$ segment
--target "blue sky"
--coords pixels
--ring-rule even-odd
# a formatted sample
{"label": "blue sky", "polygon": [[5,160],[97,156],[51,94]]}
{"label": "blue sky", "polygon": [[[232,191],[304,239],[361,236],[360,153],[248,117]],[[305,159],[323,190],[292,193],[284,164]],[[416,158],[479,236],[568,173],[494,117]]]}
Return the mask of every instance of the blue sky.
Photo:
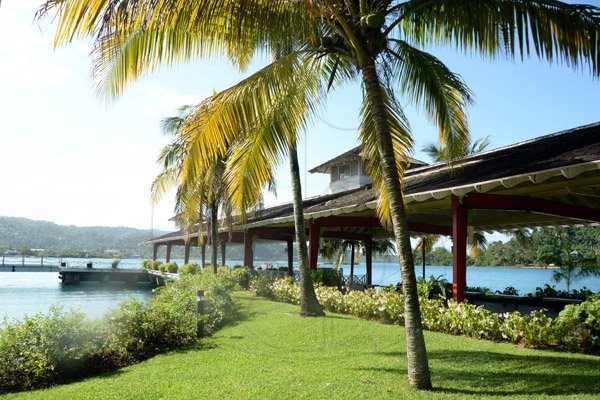
{"label": "blue sky", "polygon": [[[0,12],[0,176],[1,185],[0,215],[46,220],[62,224],[118,226],[150,228],[152,209],[149,199],[149,187],[160,168],[154,164],[159,151],[169,140],[160,133],[159,122],[161,118],[172,115],[179,105],[198,102],[216,90],[222,90],[244,77],[223,60],[211,60],[164,69],[150,74],[129,87],[121,98],[106,105],[97,98],[90,75],[90,42],[82,41],[54,50],[52,43],[54,29],[49,21],[33,22],[33,16],[41,0],[3,0]],[[576,70],[535,60],[527,60],[523,63],[504,60],[484,60],[447,49],[432,49],[453,71],[461,75],[475,95],[475,104],[468,110],[473,137],[490,135],[492,147],[498,147],[600,120],[600,81],[592,78],[586,70]],[[301,169],[311,168],[357,145],[358,110],[361,98],[359,86],[347,86],[336,90],[330,98],[327,109],[315,121],[299,148]],[[428,161],[419,148],[436,140],[436,132],[425,116],[406,105],[416,144],[414,157]],[[154,208],[154,228],[171,230],[174,226],[168,220],[172,213],[173,202],[170,196]],[[267,205],[289,201],[291,196],[287,163],[278,172],[278,198],[268,196]],[[305,195],[318,195],[327,191],[327,177],[307,174]],[[587,1],[591,4],[600,5],[600,1]]]}

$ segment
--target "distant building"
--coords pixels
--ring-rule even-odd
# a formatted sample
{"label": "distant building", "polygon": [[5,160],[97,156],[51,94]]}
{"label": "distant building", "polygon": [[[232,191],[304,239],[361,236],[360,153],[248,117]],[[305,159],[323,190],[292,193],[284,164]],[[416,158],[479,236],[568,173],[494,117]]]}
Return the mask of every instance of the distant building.
{"label": "distant building", "polygon": [[[330,175],[330,182],[329,189],[330,193],[337,193],[359,188],[371,184],[372,182],[366,171],[362,157],[362,146],[358,146],[310,170],[309,173],[322,173]],[[409,157],[409,162],[408,169],[412,169],[429,165],[426,163]]]}

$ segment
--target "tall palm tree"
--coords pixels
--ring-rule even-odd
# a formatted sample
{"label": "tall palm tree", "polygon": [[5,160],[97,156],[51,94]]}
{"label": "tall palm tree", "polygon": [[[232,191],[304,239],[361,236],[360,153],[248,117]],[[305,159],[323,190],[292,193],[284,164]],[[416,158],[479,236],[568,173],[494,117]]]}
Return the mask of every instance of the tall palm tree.
{"label": "tall palm tree", "polygon": [[[256,0],[190,2],[183,0],[47,0],[41,12],[58,6],[57,44],[70,41],[77,35],[95,36],[96,73],[112,95],[120,94],[127,83],[155,66],[222,53],[244,68],[257,51],[272,52],[291,48],[295,51],[277,60],[249,79],[215,97],[207,112],[189,126],[201,124],[203,134],[189,142],[188,164],[183,171],[191,176],[202,171],[208,161],[224,154],[236,135],[244,135],[273,118],[282,129],[268,129],[279,138],[270,140],[280,152],[294,144],[290,137],[323,103],[322,87],[353,81],[361,81],[363,92],[360,136],[375,190],[379,192],[378,213],[383,223],[393,229],[400,257],[405,305],[408,369],[410,383],[417,388],[431,388],[431,382],[417,296],[416,282],[402,190],[403,162],[411,149],[412,137],[396,95],[400,95],[426,111],[439,130],[439,141],[452,154],[469,140],[465,109],[470,101],[470,93],[462,81],[434,56],[420,49],[426,46],[449,45],[493,57],[503,53],[512,58],[533,55],[577,67],[587,62],[593,75],[600,75],[600,10],[596,7],[545,0],[357,0],[322,0],[318,1]],[[262,171],[249,171],[258,182]],[[225,127],[249,127],[233,132]],[[287,103],[288,110],[277,107]]]}
{"label": "tall palm tree", "polygon": [[[158,161],[163,166],[163,170],[154,180],[151,187],[151,198],[155,203],[161,200],[166,191],[177,186],[176,202],[175,211],[178,225],[188,231],[198,224],[198,244],[202,246],[204,239],[204,222],[208,219],[208,225],[211,248],[211,264],[215,273],[217,272],[218,238],[218,232],[219,216],[221,212],[228,217],[231,213],[231,204],[227,201],[226,186],[223,181],[225,169],[225,159],[216,160],[211,166],[206,174],[193,185],[180,186],[183,161],[186,156],[186,148],[185,144],[176,139],[161,150]],[[161,130],[166,135],[176,136],[185,121],[194,111],[194,105],[185,105],[178,108],[176,116],[164,118],[161,122]]]}

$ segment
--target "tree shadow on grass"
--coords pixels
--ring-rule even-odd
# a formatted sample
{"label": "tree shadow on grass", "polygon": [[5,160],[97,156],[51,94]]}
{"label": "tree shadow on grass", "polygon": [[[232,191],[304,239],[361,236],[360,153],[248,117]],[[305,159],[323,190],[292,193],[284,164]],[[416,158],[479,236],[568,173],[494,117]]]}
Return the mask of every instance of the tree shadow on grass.
{"label": "tree shadow on grass", "polygon": [[[544,355],[526,354],[511,354],[488,351],[442,350],[435,350],[427,352],[432,366],[432,375],[435,391],[479,396],[536,395],[561,396],[578,394],[600,396],[600,358],[575,358],[553,354]],[[405,375],[407,371],[403,368],[367,368],[378,372]],[[405,356],[399,352],[382,353],[391,357]]]}

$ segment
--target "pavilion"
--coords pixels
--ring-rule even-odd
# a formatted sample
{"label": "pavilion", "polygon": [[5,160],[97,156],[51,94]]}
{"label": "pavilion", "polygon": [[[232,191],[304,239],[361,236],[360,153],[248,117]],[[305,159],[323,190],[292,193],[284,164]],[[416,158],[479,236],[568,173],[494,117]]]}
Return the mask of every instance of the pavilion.
{"label": "pavilion", "polygon": [[[560,132],[470,156],[454,166],[443,164],[428,165],[413,159],[404,176],[404,191],[407,216],[411,235],[438,234],[452,236],[453,262],[453,294],[458,301],[464,300],[466,285],[466,251],[468,234],[474,231],[503,232],[532,227],[578,226],[600,223],[600,122]],[[332,194],[305,199],[303,205],[309,243],[310,268],[316,268],[321,237],[364,241],[367,269],[367,284],[371,284],[372,242],[374,238],[393,238],[393,233],[383,227],[376,215],[377,198],[367,177],[363,174],[359,147],[341,155],[315,168],[311,172],[330,173]],[[295,236],[292,203],[261,210],[249,216],[244,224],[234,224],[232,233],[220,231],[222,242],[229,241],[244,244],[244,265],[253,268],[253,243],[257,240],[276,240],[286,242],[288,247],[288,270],[292,268],[292,248]],[[178,231],[151,240],[156,258],[158,246],[167,245],[167,260],[173,245],[185,246],[186,262],[189,258],[190,241],[198,235]],[[222,249],[222,262],[225,258],[225,245]]]}

